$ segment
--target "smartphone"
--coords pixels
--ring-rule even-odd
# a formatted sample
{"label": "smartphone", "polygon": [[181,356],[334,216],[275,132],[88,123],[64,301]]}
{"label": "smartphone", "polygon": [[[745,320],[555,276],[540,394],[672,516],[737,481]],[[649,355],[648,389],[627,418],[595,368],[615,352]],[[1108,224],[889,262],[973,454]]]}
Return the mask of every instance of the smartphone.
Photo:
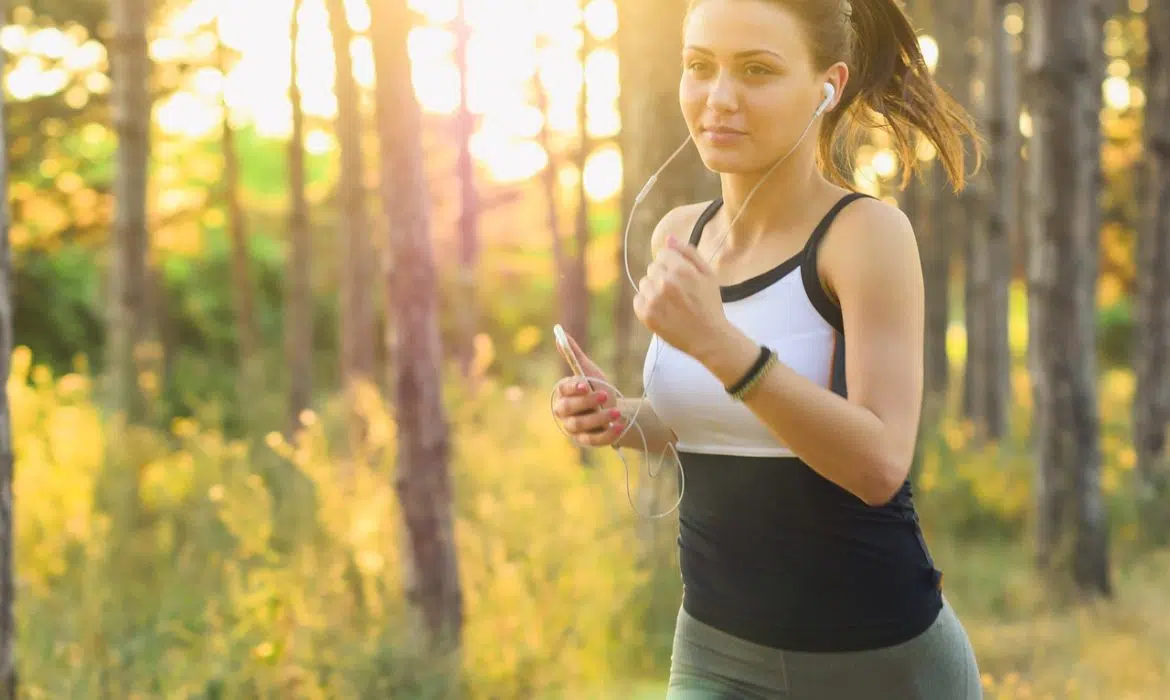
{"label": "smartphone", "polygon": [[567,336],[563,328],[560,324],[556,324],[553,328],[554,338],[562,354],[570,366],[575,376],[585,377],[586,375],[568,340]]}

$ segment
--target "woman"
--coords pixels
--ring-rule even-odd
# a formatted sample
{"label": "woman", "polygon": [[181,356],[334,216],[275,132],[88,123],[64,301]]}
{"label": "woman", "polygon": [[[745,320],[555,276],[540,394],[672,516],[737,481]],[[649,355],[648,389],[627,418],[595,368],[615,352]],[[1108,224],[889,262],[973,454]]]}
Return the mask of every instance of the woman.
{"label": "woman", "polygon": [[[734,698],[833,700],[968,700],[981,697],[979,673],[965,630],[941,593],[941,582],[919,528],[907,478],[918,427],[923,377],[923,285],[914,232],[898,208],[848,190],[849,176],[837,169],[835,157],[845,119],[876,111],[887,122],[907,178],[916,162],[915,133],[931,141],[955,188],[963,186],[963,137],[974,135],[967,115],[933,84],[908,20],[893,0],[696,0],[687,13],[680,97],[683,116],[706,166],[721,174],[722,196],[713,202],[679,207],[662,218],[651,239],[654,257],[633,301],[636,315],[655,336],[644,364],[648,395],[640,406],[621,406],[605,388],[576,380],[561,382],[553,412],[578,445],[644,447],[621,417],[633,415],[654,454],[674,443],[686,472],[678,538],[684,590],[675,636],[667,700]],[[572,344],[588,376],[604,379],[604,374]]]}

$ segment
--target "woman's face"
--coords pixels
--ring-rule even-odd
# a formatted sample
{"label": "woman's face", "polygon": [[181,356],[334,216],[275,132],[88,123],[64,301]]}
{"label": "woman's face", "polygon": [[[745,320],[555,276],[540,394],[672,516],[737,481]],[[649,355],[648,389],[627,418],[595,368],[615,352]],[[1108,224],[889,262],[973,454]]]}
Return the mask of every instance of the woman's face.
{"label": "woman's face", "polygon": [[[719,173],[754,173],[767,170],[790,150],[807,126],[824,96],[825,74],[815,69],[802,25],[794,14],[779,4],[762,0],[703,0],[690,12],[684,27],[683,73],[680,82],[680,105],[689,130],[707,167]],[[815,126],[805,141],[815,143]]]}

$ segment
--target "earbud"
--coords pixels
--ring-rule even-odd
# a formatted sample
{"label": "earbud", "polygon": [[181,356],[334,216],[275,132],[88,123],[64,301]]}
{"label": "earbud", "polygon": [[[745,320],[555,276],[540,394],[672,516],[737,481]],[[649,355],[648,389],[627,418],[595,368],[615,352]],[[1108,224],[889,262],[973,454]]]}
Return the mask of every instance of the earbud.
{"label": "earbud", "polygon": [[823,86],[825,98],[817,109],[816,113],[818,116],[822,114],[831,106],[836,93],[836,87],[830,82],[826,81]]}

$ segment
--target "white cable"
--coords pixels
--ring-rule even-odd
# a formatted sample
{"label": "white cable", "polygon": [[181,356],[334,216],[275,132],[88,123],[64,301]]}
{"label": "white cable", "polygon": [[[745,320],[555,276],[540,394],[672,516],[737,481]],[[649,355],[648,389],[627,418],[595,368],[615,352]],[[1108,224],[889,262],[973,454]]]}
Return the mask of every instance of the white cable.
{"label": "white cable", "polygon": [[[662,343],[659,338],[649,376],[645,382],[642,395],[637,401],[633,415],[624,418],[627,422],[625,428],[614,441],[613,445],[625,468],[626,493],[631,506],[638,516],[649,519],[662,518],[674,512],[681,504],[685,490],[685,474],[674,443],[667,442],[668,450],[673,453],[679,477],[679,496],[673,506],[663,513],[644,515],[639,512],[631,493],[629,479],[629,466],[621,448],[616,445],[632,427],[637,429],[642,441],[642,453],[649,457],[648,442],[644,432],[636,419],[647,398],[652,380],[657,369]],[[722,248],[739,217],[746,211],[748,203],[771,174],[792,155],[804,140],[813,125],[832,99],[833,93],[829,92],[795,144],[759,180],[745,199],[739,210],[725,229],[719,243],[708,261],[712,261]],[[627,221],[623,238],[623,256],[627,279],[636,295],[638,286],[631,273],[629,259],[629,236],[637,208],[653,188],[662,172],[673,162],[692,139],[689,133],[687,138],[649,179],[634,200]],[[554,385],[550,400],[550,413],[564,381],[569,380],[602,385],[614,395],[616,401],[625,398],[619,389],[607,381],[592,377],[571,375],[562,378]],[[571,437],[559,420],[554,420],[558,427],[566,437]],[[647,467],[647,474],[651,479],[656,477],[659,469],[651,470]],[[660,455],[659,468],[663,458],[665,454]]]}

